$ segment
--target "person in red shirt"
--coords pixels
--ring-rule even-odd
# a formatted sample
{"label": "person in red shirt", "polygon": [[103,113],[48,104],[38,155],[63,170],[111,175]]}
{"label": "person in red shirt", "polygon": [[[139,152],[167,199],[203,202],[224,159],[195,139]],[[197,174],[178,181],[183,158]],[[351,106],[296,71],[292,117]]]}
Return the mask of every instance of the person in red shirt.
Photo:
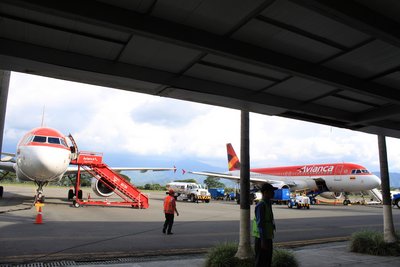
{"label": "person in red shirt", "polygon": [[179,216],[179,213],[176,208],[176,201],[174,197],[174,190],[170,189],[168,193],[168,196],[165,197],[164,202],[164,206],[165,220],[162,232],[165,234],[166,233],[169,235],[174,234],[171,232],[174,221],[174,217],[175,211],[177,216]]}

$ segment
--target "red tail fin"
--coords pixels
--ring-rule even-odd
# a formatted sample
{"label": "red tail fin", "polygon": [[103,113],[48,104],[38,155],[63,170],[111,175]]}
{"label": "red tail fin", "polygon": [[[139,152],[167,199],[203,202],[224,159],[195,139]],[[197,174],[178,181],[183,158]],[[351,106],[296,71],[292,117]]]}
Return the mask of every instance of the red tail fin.
{"label": "red tail fin", "polygon": [[229,142],[227,145],[227,149],[228,165],[229,171],[240,170],[240,163],[239,159],[236,154],[231,144]]}

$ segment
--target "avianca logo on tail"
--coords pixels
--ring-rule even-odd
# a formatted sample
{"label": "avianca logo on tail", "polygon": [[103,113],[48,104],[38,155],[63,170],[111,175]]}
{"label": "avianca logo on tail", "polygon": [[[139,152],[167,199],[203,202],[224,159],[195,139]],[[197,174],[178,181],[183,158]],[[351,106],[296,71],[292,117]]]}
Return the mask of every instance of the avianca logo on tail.
{"label": "avianca logo on tail", "polygon": [[299,167],[298,172],[305,173],[328,173],[333,172],[334,168],[334,166],[304,166],[300,168]]}

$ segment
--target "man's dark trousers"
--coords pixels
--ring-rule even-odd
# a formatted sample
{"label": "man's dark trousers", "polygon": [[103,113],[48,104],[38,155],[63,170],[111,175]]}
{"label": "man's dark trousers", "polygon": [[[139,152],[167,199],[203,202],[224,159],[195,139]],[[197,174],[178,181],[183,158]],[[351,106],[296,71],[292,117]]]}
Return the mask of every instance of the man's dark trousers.
{"label": "man's dark trousers", "polygon": [[261,239],[259,238],[255,238],[255,267],[270,267],[271,265],[272,260],[273,244],[272,239],[266,239],[265,241],[266,245],[265,243],[266,248],[264,250],[261,246]]}
{"label": "man's dark trousers", "polygon": [[171,233],[172,228],[174,221],[174,214],[165,213],[165,221],[163,229],[163,231],[164,233],[166,229],[167,231],[167,233]]}

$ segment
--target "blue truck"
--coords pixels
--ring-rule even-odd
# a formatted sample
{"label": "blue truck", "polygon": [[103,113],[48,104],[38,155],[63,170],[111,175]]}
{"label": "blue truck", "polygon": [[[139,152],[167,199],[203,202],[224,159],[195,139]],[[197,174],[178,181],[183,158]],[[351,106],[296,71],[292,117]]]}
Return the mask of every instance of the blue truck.
{"label": "blue truck", "polygon": [[396,205],[399,209],[400,207],[400,193],[396,193],[398,194],[394,194],[392,197],[392,205],[394,206]]}
{"label": "blue truck", "polygon": [[279,189],[275,190],[274,196],[272,200],[272,203],[277,204],[283,204],[287,205],[290,200],[290,190],[286,188],[281,188],[283,189]]}
{"label": "blue truck", "polygon": [[225,192],[224,188],[209,188],[208,190],[211,195],[211,198],[215,200],[223,200],[225,196]]}

